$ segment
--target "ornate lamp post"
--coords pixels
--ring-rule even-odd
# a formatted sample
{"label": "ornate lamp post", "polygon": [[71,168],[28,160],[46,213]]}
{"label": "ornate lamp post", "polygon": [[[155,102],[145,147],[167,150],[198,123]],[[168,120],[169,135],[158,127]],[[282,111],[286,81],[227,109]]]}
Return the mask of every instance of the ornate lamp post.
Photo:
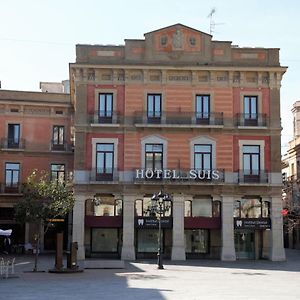
{"label": "ornate lamp post", "polygon": [[157,252],[158,260],[158,269],[164,269],[163,265],[162,252],[162,236],[161,223],[161,219],[164,213],[170,209],[170,206],[165,203],[166,202],[170,202],[171,198],[169,194],[166,194],[161,191],[157,194],[154,194],[151,199],[151,211],[158,214],[159,227],[158,242],[158,254]]}

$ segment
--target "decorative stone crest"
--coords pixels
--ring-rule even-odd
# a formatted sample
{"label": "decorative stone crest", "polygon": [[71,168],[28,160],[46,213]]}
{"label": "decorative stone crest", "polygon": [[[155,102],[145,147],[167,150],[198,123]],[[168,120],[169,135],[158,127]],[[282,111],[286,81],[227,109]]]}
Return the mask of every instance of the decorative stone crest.
{"label": "decorative stone crest", "polygon": [[183,35],[182,33],[178,28],[175,33],[173,35],[173,48],[176,49],[182,49],[183,43]]}

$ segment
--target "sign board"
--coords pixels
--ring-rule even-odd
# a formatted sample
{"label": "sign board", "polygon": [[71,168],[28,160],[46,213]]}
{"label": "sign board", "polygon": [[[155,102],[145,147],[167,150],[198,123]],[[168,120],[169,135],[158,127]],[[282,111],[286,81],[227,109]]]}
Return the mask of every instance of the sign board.
{"label": "sign board", "polygon": [[136,169],[135,178],[136,179],[151,179],[174,180],[182,180],[186,179],[193,180],[212,180],[217,181],[222,179],[221,176],[220,171],[215,169],[209,170],[201,170],[191,169],[185,172],[179,171],[178,170],[166,169],[162,170],[160,169],[151,170],[153,169]]}
{"label": "sign board", "polygon": [[[157,218],[153,217],[136,217],[135,220],[135,226],[136,228],[151,229],[158,229],[159,227],[159,222]],[[162,217],[161,220],[161,227],[164,228],[172,228],[173,223],[171,217]]]}
{"label": "sign board", "polygon": [[271,227],[271,219],[269,218],[234,218],[234,229],[270,229]]}

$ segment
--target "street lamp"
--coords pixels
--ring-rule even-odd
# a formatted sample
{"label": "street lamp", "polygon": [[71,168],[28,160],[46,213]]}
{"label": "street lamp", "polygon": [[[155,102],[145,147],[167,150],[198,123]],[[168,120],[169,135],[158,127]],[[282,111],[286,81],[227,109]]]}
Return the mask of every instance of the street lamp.
{"label": "street lamp", "polygon": [[151,212],[156,213],[158,213],[159,228],[158,241],[158,251],[157,255],[158,259],[158,269],[164,269],[163,265],[162,252],[162,236],[161,223],[161,219],[164,213],[170,209],[170,205],[166,205],[165,202],[170,202],[172,197],[168,194],[163,193],[161,190],[158,194],[154,194],[151,199]]}

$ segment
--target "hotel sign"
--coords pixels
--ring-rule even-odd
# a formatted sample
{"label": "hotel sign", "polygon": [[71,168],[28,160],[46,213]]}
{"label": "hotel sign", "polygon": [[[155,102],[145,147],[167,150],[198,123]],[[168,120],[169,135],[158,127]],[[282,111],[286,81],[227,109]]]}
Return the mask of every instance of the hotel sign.
{"label": "hotel sign", "polygon": [[[155,217],[136,217],[135,220],[135,226],[136,228],[140,228],[147,229],[145,228],[151,229],[155,229],[159,227],[159,222],[157,218]],[[171,217],[162,217],[161,222],[161,227],[164,228],[172,228],[173,223]]]}
{"label": "hotel sign", "polygon": [[234,218],[234,229],[270,229],[271,227],[271,219],[269,218]]}
{"label": "hotel sign", "polygon": [[220,180],[221,178],[219,171],[219,170],[214,169],[208,170],[204,170],[190,169],[189,171],[185,172],[180,171],[172,169],[162,169],[164,170],[158,169],[153,170],[151,169],[136,169],[135,179],[152,179],[175,180],[185,179],[200,180]]}

